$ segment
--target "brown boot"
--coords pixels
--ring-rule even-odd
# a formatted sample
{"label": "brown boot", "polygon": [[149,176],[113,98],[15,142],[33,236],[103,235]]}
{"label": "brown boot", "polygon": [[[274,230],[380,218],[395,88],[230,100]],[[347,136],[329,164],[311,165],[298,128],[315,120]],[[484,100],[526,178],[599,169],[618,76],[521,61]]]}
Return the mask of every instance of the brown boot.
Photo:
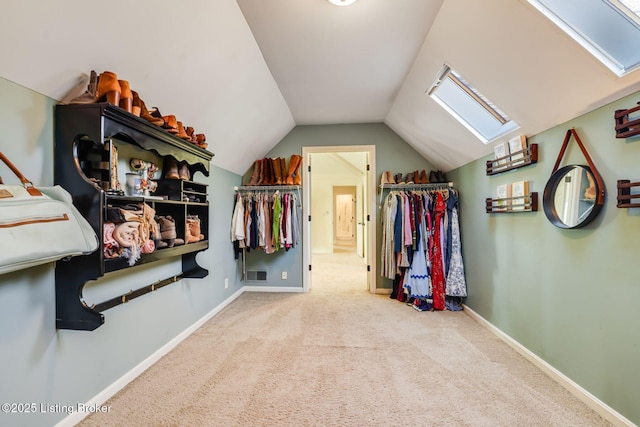
{"label": "brown boot", "polygon": [[166,179],[181,179],[178,171],[178,165],[176,159],[172,157],[168,156],[164,158],[163,169],[163,177]]}
{"label": "brown boot", "polygon": [[271,158],[264,158],[265,170],[265,178],[262,184],[263,185],[274,185],[275,181],[274,173]]}
{"label": "brown boot", "polygon": [[178,171],[179,179],[186,181],[189,181],[191,178],[191,174],[188,165],[186,161],[185,161],[178,163]]}
{"label": "brown boot", "polygon": [[263,185],[265,178],[265,163],[264,159],[260,159],[262,160],[259,160],[259,170],[258,179],[256,185]]}
{"label": "brown boot", "polygon": [[290,157],[288,173],[286,179],[286,185],[300,185],[300,177],[298,172],[301,162],[302,157],[295,154]]}
{"label": "brown boot", "polygon": [[275,185],[281,185],[283,184],[282,177],[281,165],[280,158],[279,157],[275,158],[271,158],[274,169],[275,181]]}
{"label": "brown boot", "polygon": [[281,157],[280,159],[280,163],[281,177],[282,185],[284,185],[286,184],[287,172],[286,159],[285,157]]}
{"label": "brown boot", "polygon": [[142,102],[140,98],[139,99],[139,94],[135,91],[131,91],[132,95],[132,111],[131,111],[135,116],[140,117],[142,110]]}
{"label": "brown boot", "polygon": [[197,242],[204,239],[204,235],[201,232],[200,218],[196,215],[188,215],[186,222],[186,231],[185,235],[186,239],[185,239],[187,244]]}
{"label": "brown boot", "polygon": [[121,93],[121,89],[116,74],[112,72],[106,71],[98,76],[97,93],[98,98],[101,102],[103,97],[107,102],[116,106],[119,106],[119,102]]}
{"label": "brown boot", "polygon": [[133,95],[128,81],[124,80],[118,80],[121,90],[120,98],[119,102],[119,106],[128,112],[132,114],[133,100]]}
{"label": "brown boot", "polygon": [[178,131],[176,134],[176,136],[184,140],[189,140],[192,138],[187,134],[182,122],[181,121],[177,121],[177,127]]}
{"label": "brown boot", "polygon": [[253,172],[249,182],[247,185],[252,186],[260,185],[259,184],[260,171],[262,160],[255,160],[253,168]]}

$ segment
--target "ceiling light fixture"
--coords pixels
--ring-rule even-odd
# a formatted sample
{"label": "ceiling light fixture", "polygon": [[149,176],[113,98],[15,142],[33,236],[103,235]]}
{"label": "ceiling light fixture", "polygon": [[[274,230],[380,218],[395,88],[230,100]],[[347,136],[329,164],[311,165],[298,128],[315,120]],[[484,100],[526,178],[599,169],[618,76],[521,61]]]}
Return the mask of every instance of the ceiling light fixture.
{"label": "ceiling light fixture", "polygon": [[358,0],[329,0],[331,3],[337,6],[348,6],[354,3]]}

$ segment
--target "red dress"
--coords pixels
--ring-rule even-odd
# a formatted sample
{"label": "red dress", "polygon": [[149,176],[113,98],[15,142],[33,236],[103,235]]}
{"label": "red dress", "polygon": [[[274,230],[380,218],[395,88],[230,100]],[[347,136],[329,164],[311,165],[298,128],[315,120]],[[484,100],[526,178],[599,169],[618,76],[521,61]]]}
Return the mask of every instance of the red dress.
{"label": "red dress", "polygon": [[434,231],[432,241],[430,257],[432,268],[432,278],[433,308],[436,310],[445,310],[445,278],[442,258],[441,239],[441,225],[443,217],[446,211],[446,206],[442,194],[438,191],[436,198],[435,208]]}

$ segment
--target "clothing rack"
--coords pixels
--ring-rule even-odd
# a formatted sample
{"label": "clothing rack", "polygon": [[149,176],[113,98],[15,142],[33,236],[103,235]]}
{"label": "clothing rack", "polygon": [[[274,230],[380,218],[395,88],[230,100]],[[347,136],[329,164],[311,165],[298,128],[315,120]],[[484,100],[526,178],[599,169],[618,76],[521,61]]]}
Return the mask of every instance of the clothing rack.
{"label": "clothing rack", "polygon": [[384,192],[385,189],[394,190],[437,190],[448,189],[453,188],[453,182],[446,182],[442,183],[408,184],[382,184],[379,186],[380,190],[380,198],[379,205],[382,205]]}
{"label": "clothing rack", "polygon": [[260,185],[256,186],[242,185],[244,186],[234,186],[234,190],[237,193],[246,194],[250,194],[256,192],[267,192],[265,193],[280,191],[295,191],[297,196],[298,204],[297,206],[300,207],[301,205],[300,188],[302,187],[299,185],[274,185],[264,186]]}

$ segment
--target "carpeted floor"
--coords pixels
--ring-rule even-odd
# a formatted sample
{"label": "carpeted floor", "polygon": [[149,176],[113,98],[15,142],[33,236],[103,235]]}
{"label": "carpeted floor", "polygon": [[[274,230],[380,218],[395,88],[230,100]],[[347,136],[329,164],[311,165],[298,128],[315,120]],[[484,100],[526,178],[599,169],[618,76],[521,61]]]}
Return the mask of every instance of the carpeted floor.
{"label": "carpeted floor", "polygon": [[[576,398],[463,312],[419,312],[386,296],[369,294],[359,279],[340,280],[348,275],[339,273],[325,275],[331,283],[314,276],[313,289],[308,293],[245,293],[107,402],[110,413],[90,415],[80,426],[510,426],[605,426],[609,424]],[[343,259],[335,264],[336,272],[348,261]],[[314,256],[314,265],[322,260]]]}

